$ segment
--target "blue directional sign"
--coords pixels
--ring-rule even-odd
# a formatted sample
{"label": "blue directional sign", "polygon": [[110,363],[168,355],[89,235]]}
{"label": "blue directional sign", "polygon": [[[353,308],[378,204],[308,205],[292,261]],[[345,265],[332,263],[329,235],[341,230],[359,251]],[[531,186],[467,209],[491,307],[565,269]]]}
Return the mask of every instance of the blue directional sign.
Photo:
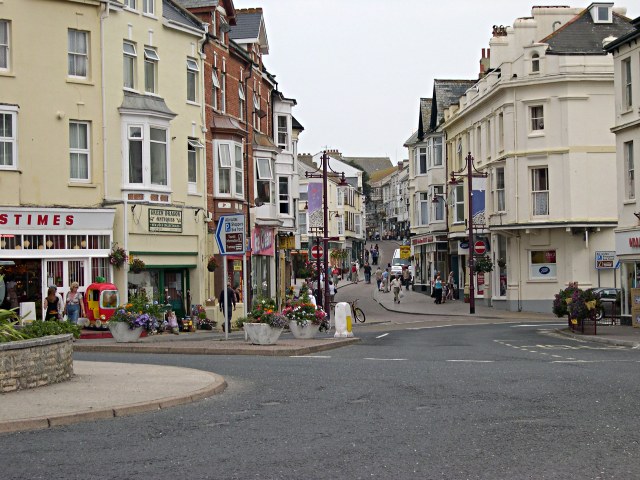
{"label": "blue directional sign", "polygon": [[218,223],[215,236],[221,255],[236,255],[245,253],[245,216],[241,215],[225,215],[220,217]]}
{"label": "blue directional sign", "polygon": [[615,251],[595,251],[595,268],[599,270],[602,269],[611,269],[615,268],[616,262],[617,260]]}

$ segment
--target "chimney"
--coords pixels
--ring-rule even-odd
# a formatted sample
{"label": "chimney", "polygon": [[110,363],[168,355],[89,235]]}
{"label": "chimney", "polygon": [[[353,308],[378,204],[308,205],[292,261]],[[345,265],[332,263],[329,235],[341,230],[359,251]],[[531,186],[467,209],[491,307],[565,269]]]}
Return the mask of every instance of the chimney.
{"label": "chimney", "polygon": [[482,53],[480,61],[480,67],[479,78],[482,78],[487,74],[490,67],[490,48],[482,48]]}
{"label": "chimney", "polygon": [[397,165],[398,171],[402,171],[403,169],[403,163],[401,160]]}

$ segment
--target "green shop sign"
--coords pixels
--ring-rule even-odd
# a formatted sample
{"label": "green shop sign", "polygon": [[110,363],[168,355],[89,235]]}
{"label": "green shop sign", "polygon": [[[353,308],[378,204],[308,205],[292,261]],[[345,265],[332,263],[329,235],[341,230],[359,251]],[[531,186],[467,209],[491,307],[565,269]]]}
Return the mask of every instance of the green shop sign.
{"label": "green shop sign", "polygon": [[182,210],[174,210],[154,208],[148,208],[149,216],[149,232],[156,232],[182,233]]}

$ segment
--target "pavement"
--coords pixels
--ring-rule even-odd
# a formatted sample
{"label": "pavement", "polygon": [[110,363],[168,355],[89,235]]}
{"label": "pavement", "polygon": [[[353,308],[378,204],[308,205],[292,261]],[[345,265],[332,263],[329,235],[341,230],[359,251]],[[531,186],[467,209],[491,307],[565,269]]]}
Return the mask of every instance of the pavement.
{"label": "pavement", "polygon": [[[206,371],[166,366],[79,361],[74,360],[74,376],[68,381],[32,389],[0,394],[0,434],[4,433],[42,429],[82,422],[131,415],[198,401],[224,391],[227,385],[222,376]],[[256,355],[281,356],[304,355],[349,345],[359,342],[358,338],[333,338],[333,334],[319,334],[315,339],[301,340],[293,338],[290,333],[284,333],[275,345],[263,346],[250,344],[245,340],[243,332],[231,332],[227,341],[223,333],[200,330],[192,333],[154,335],[142,338],[136,343],[116,343],[114,339],[80,339],[74,341],[74,352],[112,352],[211,355]]]}
{"label": "pavement", "polygon": [[[227,384],[223,377],[214,373],[178,367],[100,362],[74,361],[74,376],[70,381],[38,388],[0,394],[0,434],[4,433],[48,428],[80,422],[117,417],[151,411],[197,401],[224,391]],[[199,331],[191,333],[152,335],[135,343],[119,344],[112,339],[81,339],[74,342],[74,352],[101,352],[212,355],[254,355],[283,356],[306,355],[357,343],[359,338],[333,338],[332,334],[320,334],[315,339],[301,340],[293,338],[290,333],[283,334],[276,345],[266,346],[251,345],[245,339],[243,332],[232,332],[226,340],[224,334],[216,331]],[[371,284],[372,297],[386,310],[395,314],[386,319],[367,323],[392,323],[397,314],[423,315],[426,321],[448,318],[458,323],[470,324],[477,320],[520,323],[527,322],[559,322],[558,318],[550,314],[505,311],[484,305],[483,301],[476,302],[476,314],[470,315],[468,303],[458,300],[436,305],[428,295],[410,290],[403,290],[404,295],[399,304],[393,302],[393,294],[378,292]],[[640,328],[616,325],[612,326],[598,326],[596,335],[582,335],[559,329],[559,333],[583,340],[640,348]],[[342,281],[338,288],[350,287],[351,282]]]}

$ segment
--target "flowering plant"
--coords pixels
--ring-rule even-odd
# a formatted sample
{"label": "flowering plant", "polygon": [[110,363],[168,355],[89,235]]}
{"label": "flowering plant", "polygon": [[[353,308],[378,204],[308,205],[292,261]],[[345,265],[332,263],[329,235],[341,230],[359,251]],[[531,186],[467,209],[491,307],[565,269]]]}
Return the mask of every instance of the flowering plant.
{"label": "flowering plant", "polygon": [[118,247],[117,243],[114,243],[108,257],[110,264],[117,268],[119,268],[127,261],[128,257],[126,251],[122,247]]}
{"label": "flowering plant", "polygon": [[130,265],[130,268],[133,273],[140,273],[145,267],[145,262],[138,258],[134,258]]}
{"label": "flowering plant", "polygon": [[148,331],[152,331],[157,330],[164,315],[163,307],[156,302],[151,301],[143,294],[133,295],[128,304],[118,307],[115,312],[109,320],[109,323],[127,323],[130,329],[134,329],[139,327],[143,327]]}
{"label": "flowering plant", "polygon": [[208,271],[212,272],[216,270],[218,266],[217,260],[216,260],[215,256],[211,256],[208,260],[207,267]]}
{"label": "flowering plant", "polygon": [[282,314],[290,321],[294,321],[301,326],[305,326],[310,323],[319,326],[321,331],[329,329],[329,323],[326,312],[319,308],[318,308],[311,302],[308,294],[304,292],[299,300],[296,301],[287,306],[283,309]]}
{"label": "flowering plant", "polygon": [[585,291],[579,288],[577,282],[571,282],[566,289],[560,291],[555,297],[553,304],[553,312],[556,316],[561,317],[568,314],[570,319],[574,319],[579,321],[588,320],[595,320],[597,313],[601,307],[599,296],[589,289]]}
{"label": "flowering plant", "polygon": [[264,298],[266,299],[259,299],[248,316],[248,321],[254,323],[265,323],[275,328],[282,328],[288,324],[288,318],[278,311],[274,299]]}

